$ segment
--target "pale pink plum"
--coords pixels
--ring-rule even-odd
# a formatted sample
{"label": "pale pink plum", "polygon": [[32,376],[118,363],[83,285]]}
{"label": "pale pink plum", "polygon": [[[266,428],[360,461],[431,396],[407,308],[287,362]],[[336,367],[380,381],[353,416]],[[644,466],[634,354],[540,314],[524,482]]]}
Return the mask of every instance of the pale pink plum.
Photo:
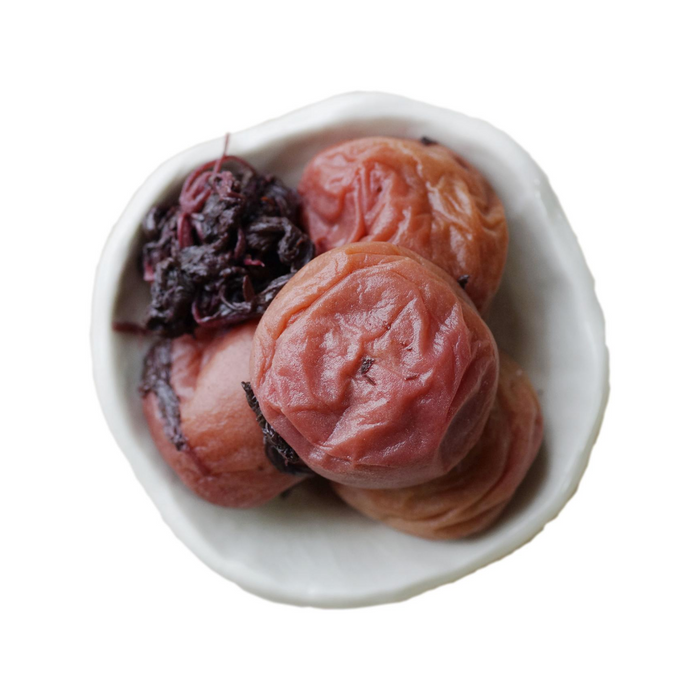
{"label": "pale pink plum", "polygon": [[157,399],[153,393],[147,394],[143,401],[144,412],[153,438],[161,454],[188,488],[211,503],[236,508],[249,508],[263,504],[300,481],[300,477],[279,473],[265,456],[262,432],[248,404],[240,382],[249,380],[249,358],[257,322],[249,322],[215,336],[201,332],[197,337],[183,336],[172,341],[170,383],[179,399],[182,431],[190,449],[179,451],[164,433],[162,419]]}
{"label": "pale pink plum", "polygon": [[418,484],[445,474],[465,456],[481,434],[495,397],[499,358],[492,335],[464,291],[446,272],[409,250],[388,243],[362,242],[331,250],[310,262],[296,274],[272,303],[258,325],[251,356],[251,382],[265,418],[311,469],[330,480],[365,488],[387,488]]}
{"label": "pale pink plum", "polygon": [[525,373],[512,359],[501,353],[497,398],[481,438],[463,461],[445,476],[419,486],[390,490],[366,490],[333,483],[336,493],[348,504],[367,516],[406,533],[433,540],[462,538],[483,530],[495,521],[513,496],[534,460],[541,444],[543,431],[542,415],[536,394]]}
{"label": "pale pink plum", "polygon": [[505,264],[508,242],[508,231],[503,206],[486,179],[471,165],[443,146],[406,139],[382,137],[367,137],[344,142],[333,146],[316,155],[306,167],[298,188],[302,201],[305,225],[320,252],[359,240],[387,241],[411,249],[444,269],[454,278],[469,275],[466,290],[481,313],[485,313],[499,285]]}

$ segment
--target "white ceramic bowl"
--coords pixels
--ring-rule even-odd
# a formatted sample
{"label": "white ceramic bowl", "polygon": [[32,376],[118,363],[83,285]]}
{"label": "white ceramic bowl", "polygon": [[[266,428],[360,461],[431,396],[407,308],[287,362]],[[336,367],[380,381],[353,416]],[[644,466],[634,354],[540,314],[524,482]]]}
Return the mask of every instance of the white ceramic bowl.
{"label": "white ceramic bowl", "polygon": [[147,290],[136,270],[140,223],[151,205],[178,189],[189,170],[221,154],[222,138],[193,147],[160,166],[135,194],[110,235],[99,264],[94,291],[91,339],[95,382],[108,424],[137,476],[173,532],[209,567],[249,591],[279,602],[324,607],[352,607],[398,601],[459,578],[510,553],[529,540],[553,519],[576,490],[600,427],[608,393],[608,365],[603,316],[594,292],[594,284],[574,235],[544,173],[518,144],[486,122],[400,97],[371,93],[350,93],[318,103],[231,136],[228,151],[249,160],[257,169],[277,174],[294,187],[306,162],[319,150],[341,140],[361,136],[432,137],[464,156],[484,173],[503,200],[510,229],[510,246],[504,279],[489,319],[499,344],[526,369],[541,397],[546,435],[539,457],[503,517],[483,534],[457,542],[430,542],[402,534],[362,517],[309,484],[259,509],[240,511],[214,506],[188,492],[154,448],[142,414],[137,389],[146,340],[111,331],[112,319],[141,319],[147,302]]}

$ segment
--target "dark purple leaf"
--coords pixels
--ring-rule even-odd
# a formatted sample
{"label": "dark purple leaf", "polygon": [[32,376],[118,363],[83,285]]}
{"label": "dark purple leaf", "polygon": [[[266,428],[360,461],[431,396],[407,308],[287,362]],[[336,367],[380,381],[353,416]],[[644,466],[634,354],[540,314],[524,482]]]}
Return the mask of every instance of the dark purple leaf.
{"label": "dark purple leaf", "polygon": [[170,207],[158,206],[151,209],[143,222],[143,230],[146,241],[142,249],[141,264],[144,279],[151,284],[151,298],[145,327],[163,337],[174,337],[191,332],[198,326],[212,327],[229,326],[261,315],[286,281],[315,255],[314,246],[308,235],[299,228],[299,200],[295,191],[286,187],[274,176],[260,175],[246,162],[234,156],[225,156],[199,167],[187,177],[176,204]]}

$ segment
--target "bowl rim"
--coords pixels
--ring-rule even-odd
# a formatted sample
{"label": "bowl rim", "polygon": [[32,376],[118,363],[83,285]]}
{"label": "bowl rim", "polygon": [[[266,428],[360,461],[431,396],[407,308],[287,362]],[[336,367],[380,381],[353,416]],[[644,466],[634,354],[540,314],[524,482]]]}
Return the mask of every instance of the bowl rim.
{"label": "bowl rim", "polygon": [[221,138],[202,142],[168,159],[149,176],[133,195],[108,236],[96,271],[92,301],[90,336],[93,378],[102,411],[115,440],[144,488],[175,535],[207,566],[247,591],[276,602],[325,608],[347,608],[398,602],[440,585],[453,582],[492,562],[498,561],[528,542],[556,517],[575,492],[587,466],[601,427],[609,395],[609,353],[605,340],[605,320],[595,292],[595,283],[576,238],[546,176],[528,153],[509,136],[486,122],[443,108],[388,93],[357,91],[338,95],[300,108],[230,135],[233,141],[245,140],[249,150],[274,146],[275,142],[290,136],[311,133],[320,125],[351,119],[361,108],[363,116],[358,122],[380,117],[397,118],[410,114],[453,120],[466,120],[485,140],[499,140],[503,148],[520,161],[524,175],[538,182],[539,194],[544,201],[554,202],[560,215],[555,224],[576,270],[585,313],[595,336],[597,375],[597,414],[593,416],[588,437],[568,478],[535,517],[531,517],[494,548],[441,576],[431,576],[398,589],[395,585],[350,597],[320,590],[288,591],[282,585],[275,587],[268,578],[240,562],[222,558],[187,518],[181,518],[179,506],[160,488],[149,467],[150,460],[133,438],[119,399],[120,382],[114,370],[111,342],[113,312],[124,262],[133,238],[137,212],[156,201],[159,195],[198,164],[218,157],[221,145]]}

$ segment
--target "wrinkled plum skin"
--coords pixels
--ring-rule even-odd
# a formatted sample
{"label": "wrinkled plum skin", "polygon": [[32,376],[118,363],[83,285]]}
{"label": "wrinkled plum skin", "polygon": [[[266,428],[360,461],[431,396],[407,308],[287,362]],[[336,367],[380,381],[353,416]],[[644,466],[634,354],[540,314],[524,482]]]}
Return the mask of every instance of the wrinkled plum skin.
{"label": "wrinkled plum skin", "polygon": [[188,488],[211,503],[228,507],[247,508],[261,505],[300,481],[298,477],[282,474],[273,467],[265,456],[262,433],[247,403],[240,381],[248,381],[249,355],[257,322],[249,322],[225,332],[198,332],[196,336],[182,336],[172,341],[171,384],[179,399],[182,431],[195,458],[186,451],[178,451],[165,435],[156,398],[152,392],[143,398],[143,408],[151,434],[160,453]]}
{"label": "wrinkled plum skin", "polygon": [[504,209],[490,185],[476,169],[443,146],[423,144],[413,140],[379,137],[368,137],[341,143],[322,151],[307,165],[298,188],[302,201],[302,214],[305,225],[319,252],[359,240],[387,241],[410,249],[441,267],[456,279],[469,275],[466,291],[482,314],[486,312],[501,280],[507,252],[508,232]]}
{"label": "wrinkled plum skin", "polygon": [[511,499],[533,462],[541,444],[543,429],[542,417],[536,394],[523,370],[511,359],[501,353],[497,398],[480,440],[464,460],[447,475],[417,487],[392,490],[364,490],[333,483],[336,493],[348,504],[367,516],[407,533],[429,539],[455,539],[475,534],[493,523]]}
{"label": "wrinkled plum skin", "polygon": [[364,488],[393,488],[421,483],[445,474],[467,454],[482,432],[495,396],[499,359],[492,335],[463,290],[448,274],[412,252],[387,243],[364,242],[333,249],[310,262],[292,278],[268,309],[258,325],[251,356],[251,382],[264,416],[312,470],[331,480]]}

